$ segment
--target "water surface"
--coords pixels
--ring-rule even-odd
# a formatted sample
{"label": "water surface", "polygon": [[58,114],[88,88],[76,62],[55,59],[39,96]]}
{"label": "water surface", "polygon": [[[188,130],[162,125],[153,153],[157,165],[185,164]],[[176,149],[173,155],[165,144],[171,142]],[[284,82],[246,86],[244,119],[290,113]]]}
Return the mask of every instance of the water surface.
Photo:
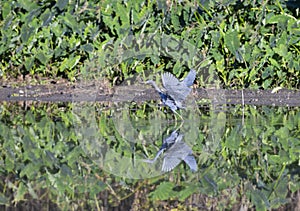
{"label": "water surface", "polygon": [[[169,201],[169,205],[173,204],[174,200],[181,204],[195,209],[212,208],[212,202],[217,203],[215,209],[230,207],[236,204],[249,208],[254,207],[263,209],[276,208],[291,202],[300,185],[299,175],[300,137],[300,116],[299,107],[243,106],[228,106],[222,105],[193,107],[181,112],[185,121],[176,118],[166,107],[160,107],[157,102],[149,103],[87,103],[83,102],[63,103],[4,103],[0,104],[0,139],[2,152],[1,161],[2,192],[1,197],[1,204],[20,203],[24,200],[49,200],[59,207],[73,207],[77,204],[85,204],[90,207],[112,207],[124,204],[131,207],[134,200],[148,201],[138,208],[163,207],[163,200]],[[184,147],[191,149],[197,165],[197,171],[193,172],[184,161],[179,162],[171,171],[165,172],[162,168],[166,152],[162,153],[153,164],[144,161],[155,157],[162,145],[162,141],[171,135],[175,130],[183,135]]]}

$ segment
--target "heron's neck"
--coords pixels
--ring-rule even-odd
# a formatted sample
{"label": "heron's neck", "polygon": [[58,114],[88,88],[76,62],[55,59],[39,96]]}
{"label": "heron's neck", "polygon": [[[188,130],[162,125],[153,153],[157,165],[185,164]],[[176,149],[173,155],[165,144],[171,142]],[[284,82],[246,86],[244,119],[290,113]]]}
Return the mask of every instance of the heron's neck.
{"label": "heron's neck", "polygon": [[151,83],[153,87],[154,87],[157,92],[161,93],[161,91],[157,85],[153,82]]}

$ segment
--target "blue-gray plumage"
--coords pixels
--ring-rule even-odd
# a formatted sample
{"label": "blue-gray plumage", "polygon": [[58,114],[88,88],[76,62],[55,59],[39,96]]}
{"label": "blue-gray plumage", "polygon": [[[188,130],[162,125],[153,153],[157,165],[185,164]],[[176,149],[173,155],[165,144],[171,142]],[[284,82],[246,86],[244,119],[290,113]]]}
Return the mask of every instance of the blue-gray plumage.
{"label": "blue-gray plumage", "polygon": [[177,109],[181,109],[183,108],[182,103],[186,98],[188,96],[192,89],[189,87],[193,85],[196,75],[196,71],[192,69],[185,78],[181,81],[178,80],[175,76],[170,73],[163,73],[162,76],[162,81],[165,91],[160,90],[154,81],[150,80],[146,81],[147,84],[151,84],[159,94],[164,105],[168,106],[172,111],[180,116],[176,111]]}
{"label": "blue-gray plumage", "polygon": [[176,167],[183,160],[190,168],[192,172],[196,172],[198,168],[197,169],[197,164],[191,148],[184,142],[182,141],[183,135],[184,134],[179,134],[176,130],[172,132],[170,136],[163,140],[163,142],[162,146],[158,152],[153,160],[144,160],[145,162],[150,163],[154,163],[160,155],[161,154],[165,151],[163,160],[162,169],[163,172],[167,172],[170,171]]}

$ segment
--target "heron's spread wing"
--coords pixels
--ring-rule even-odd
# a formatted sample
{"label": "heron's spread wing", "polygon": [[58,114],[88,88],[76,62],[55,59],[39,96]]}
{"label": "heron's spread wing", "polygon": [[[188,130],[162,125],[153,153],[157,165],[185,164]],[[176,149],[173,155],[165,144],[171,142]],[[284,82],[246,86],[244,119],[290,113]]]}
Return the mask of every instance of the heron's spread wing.
{"label": "heron's spread wing", "polygon": [[173,145],[165,152],[165,156],[163,162],[162,171],[166,172],[171,170],[177,166],[183,160],[189,155],[192,154],[192,151],[190,147],[184,142],[182,140],[183,135],[181,134],[180,134]]}
{"label": "heron's spread wing", "polygon": [[182,160],[177,157],[169,156],[167,156],[165,157],[164,158],[162,166],[162,171],[164,172],[168,172],[174,169],[181,161]]}
{"label": "heron's spread wing", "polygon": [[183,159],[184,161],[190,168],[193,172],[196,172],[198,168],[197,169],[197,164],[194,156],[193,155],[189,155],[187,156]]}
{"label": "heron's spread wing", "polygon": [[162,82],[164,87],[166,88],[171,86],[175,86],[180,84],[180,81],[173,75],[171,73],[167,72],[168,73],[163,73],[162,76]]}
{"label": "heron's spread wing", "polygon": [[191,88],[187,87],[185,83],[180,82],[175,76],[170,73],[166,73],[162,74],[162,79],[163,85],[167,92],[176,102],[180,104],[181,102],[185,100],[186,96],[187,97],[191,90]]}
{"label": "heron's spread wing", "polygon": [[187,76],[186,76],[182,82],[187,86],[189,87],[193,85],[196,75],[196,71],[193,69],[191,69]]}

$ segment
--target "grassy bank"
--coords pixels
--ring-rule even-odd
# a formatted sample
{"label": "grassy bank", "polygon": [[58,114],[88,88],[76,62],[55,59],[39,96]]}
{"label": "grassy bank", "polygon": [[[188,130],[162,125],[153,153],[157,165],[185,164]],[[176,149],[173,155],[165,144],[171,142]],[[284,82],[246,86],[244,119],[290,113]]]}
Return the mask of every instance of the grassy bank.
{"label": "grassy bank", "polygon": [[71,81],[78,79],[88,72],[107,79],[113,84],[117,84],[138,74],[147,77],[152,74],[168,71],[180,76],[189,68],[196,68],[198,73],[197,81],[200,86],[204,86],[209,79],[201,76],[208,73],[217,76],[223,87],[262,88],[266,89],[280,86],[288,88],[299,88],[300,56],[299,48],[300,42],[299,17],[296,3],[277,0],[260,2],[244,1],[227,1],[207,2],[203,4],[186,1],[136,1],[132,2],[104,1],[89,1],[83,2],[60,0],[56,2],[46,1],[11,1],[0,2],[1,8],[1,40],[0,44],[1,64],[0,76],[3,81],[12,78],[23,78],[37,76],[51,78],[65,78]]}

